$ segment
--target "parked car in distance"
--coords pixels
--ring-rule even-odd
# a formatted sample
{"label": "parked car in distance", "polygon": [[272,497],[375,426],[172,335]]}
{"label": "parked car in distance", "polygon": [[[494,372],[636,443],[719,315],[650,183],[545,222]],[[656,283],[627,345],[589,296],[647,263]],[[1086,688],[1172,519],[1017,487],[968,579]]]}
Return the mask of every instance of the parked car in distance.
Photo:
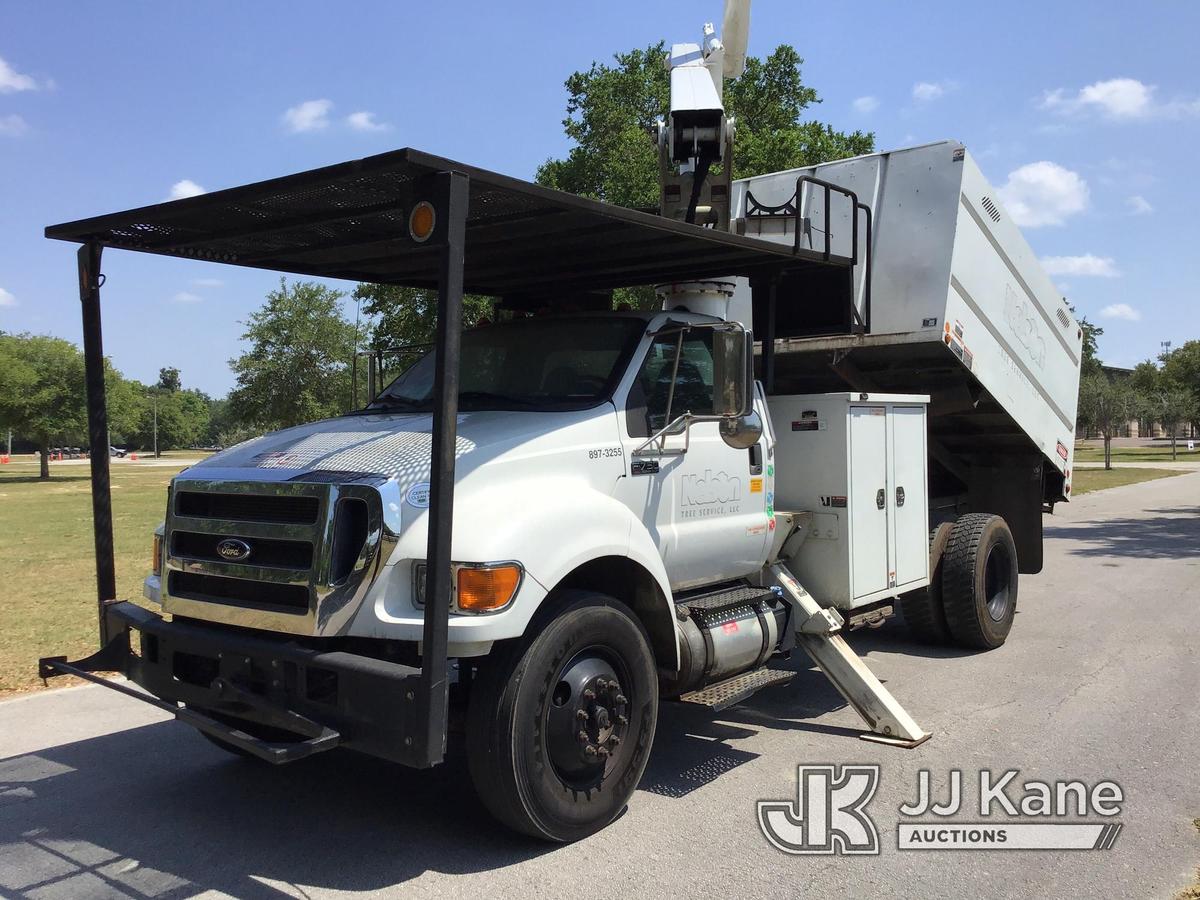
{"label": "parked car in distance", "polygon": [[110,456],[120,458],[124,458],[127,454],[127,449],[110,446]]}

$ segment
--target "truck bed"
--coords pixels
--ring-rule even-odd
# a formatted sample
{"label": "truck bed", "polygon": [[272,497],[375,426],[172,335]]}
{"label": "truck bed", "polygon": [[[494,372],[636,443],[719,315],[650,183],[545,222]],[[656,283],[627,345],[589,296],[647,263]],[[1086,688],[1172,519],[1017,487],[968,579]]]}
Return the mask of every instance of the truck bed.
{"label": "truck bed", "polygon": [[[821,187],[805,183],[796,202],[798,176],[810,175],[850,190],[872,209],[869,311],[866,302],[867,265],[857,266],[853,291],[858,313],[870,323],[867,333],[852,334],[830,327],[811,290],[779,295],[778,304],[802,311],[786,317],[776,345],[776,393],[852,390],[930,393],[931,455],[940,465],[945,491],[972,480],[971,470],[1038,465],[1045,474],[1044,501],[1068,500],[1082,333],[1065,302],[966,149],[959,142],[942,142],[735,181],[734,208],[739,231],[791,245],[799,221],[801,246],[822,249],[827,228],[833,253],[850,254],[852,203],[835,193],[826,219]],[[867,228],[860,218],[859,258],[867,255]]]}

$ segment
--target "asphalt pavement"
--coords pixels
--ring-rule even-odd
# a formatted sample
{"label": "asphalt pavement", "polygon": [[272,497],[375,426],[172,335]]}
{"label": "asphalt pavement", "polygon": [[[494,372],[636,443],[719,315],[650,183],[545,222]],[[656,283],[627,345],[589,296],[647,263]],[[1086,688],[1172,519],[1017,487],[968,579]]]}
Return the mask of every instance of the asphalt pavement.
{"label": "asphalt pavement", "polygon": [[[851,642],[933,739],[912,751],[858,741],[859,721],[817,672],[796,659],[797,677],[721,714],[664,705],[650,767],[626,814],[602,833],[574,845],[555,848],[512,836],[493,823],[474,798],[461,757],[424,773],[337,751],[281,769],[237,760],[149,707],[96,686],[54,691],[0,703],[0,897],[327,897],[356,895],[464,897],[819,896],[992,897],[1169,897],[1193,880],[1200,857],[1200,773],[1200,658],[1200,473],[1088,494],[1046,518],[1046,565],[1042,575],[1022,578],[1017,620],[1008,645],[985,655],[909,644],[898,626],[851,635]],[[935,795],[942,796],[952,768],[963,771],[965,806],[958,820],[978,822],[978,772],[1021,769],[1017,779],[1115,781],[1123,788],[1122,829],[1112,849],[1076,851],[898,850],[898,806],[915,797],[919,769],[930,770]],[[769,845],[757,825],[756,800],[795,799],[798,764],[878,764],[880,785],[867,807],[880,832],[879,856],[790,856]]]}

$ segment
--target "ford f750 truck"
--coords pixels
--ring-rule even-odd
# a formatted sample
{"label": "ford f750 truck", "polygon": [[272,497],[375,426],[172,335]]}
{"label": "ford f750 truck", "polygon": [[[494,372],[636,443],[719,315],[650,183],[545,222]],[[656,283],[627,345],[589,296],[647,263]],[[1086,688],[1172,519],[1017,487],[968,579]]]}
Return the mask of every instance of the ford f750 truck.
{"label": "ford f750 truck", "polygon": [[[47,229],[48,236],[78,242],[92,447],[107,447],[99,304],[101,251],[107,247],[305,274],[436,289],[439,333],[431,351],[348,415],[264,435],[187,468],[171,482],[143,607],[115,597],[107,453],[91,453],[101,651],[85,660],[43,659],[42,674],[77,674],[161,707],[231,752],[279,763],[342,747],[419,767],[442,761],[454,708],[464,712],[468,768],[486,806],[509,827],[553,841],[572,841],[607,825],[627,804],[648,760],[661,698],[721,709],[794,675],[786,656],[804,649],[866,722],[868,739],[910,747],[929,737],[842,639],[844,630],[879,624],[898,611],[920,637],[986,650],[1007,640],[1016,608],[1018,573],[1039,570],[1042,510],[1069,497],[1071,442],[1080,353],[1080,330],[962,145],[949,142],[736,182],[704,179],[731,148],[731,125],[696,85],[720,85],[720,43],[672,52],[673,114],[662,129],[663,205],[657,216],[585,200],[410,150]],[[497,323],[460,332],[463,289],[497,297]],[[657,283],[659,310],[613,312],[612,288]],[[95,674],[120,671],[144,690]]]}

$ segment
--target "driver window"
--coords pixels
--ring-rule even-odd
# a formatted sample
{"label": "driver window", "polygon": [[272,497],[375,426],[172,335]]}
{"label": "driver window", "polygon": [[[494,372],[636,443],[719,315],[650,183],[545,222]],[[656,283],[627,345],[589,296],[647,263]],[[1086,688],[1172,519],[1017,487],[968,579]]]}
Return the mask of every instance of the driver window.
{"label": "driver window", "polygon": [[[684,333],[677,372],[675,362],[679,333],[664,335],[654,341],[630,392],[627,413],[627,424],[631,436],[646,438],[686,411],[698,415],[711,415],[713,408],[713,388],[714,368],[712,354],[712,329],[699,329]],[[673,372],[675,376],[674,393],[671,389]]]}

